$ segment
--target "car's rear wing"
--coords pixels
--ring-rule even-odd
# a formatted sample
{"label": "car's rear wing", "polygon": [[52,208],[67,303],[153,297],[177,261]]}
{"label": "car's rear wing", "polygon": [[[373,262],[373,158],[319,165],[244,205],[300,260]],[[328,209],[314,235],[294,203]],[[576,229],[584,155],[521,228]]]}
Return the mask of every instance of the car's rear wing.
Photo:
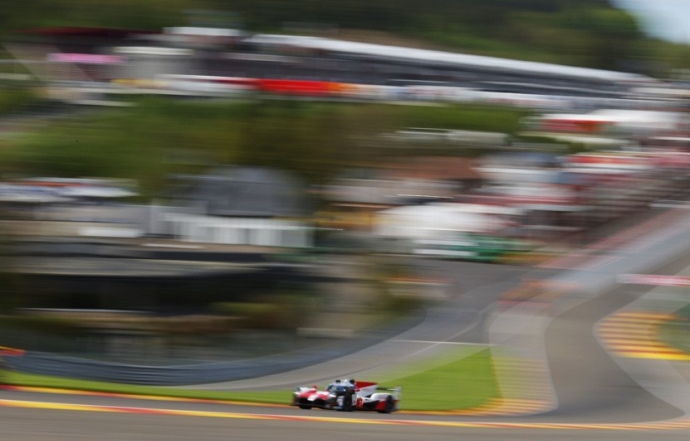
{"label": "car's rear wing", "polygon": [[377,391],[385,391],[389,392],[397,399],[399,399],[401,394],[401,386],[397,386],[392,388],[386,387],[377,387]]}

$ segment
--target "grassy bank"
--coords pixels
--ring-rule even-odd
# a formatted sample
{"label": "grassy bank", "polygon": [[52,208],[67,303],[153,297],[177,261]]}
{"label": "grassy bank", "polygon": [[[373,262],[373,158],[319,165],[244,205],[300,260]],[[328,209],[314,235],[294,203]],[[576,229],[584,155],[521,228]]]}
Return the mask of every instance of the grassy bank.
{"label": "grassy bank", "polygon": [[[453,359],[445,359],[440,365],[411,367],[411,370],[425,369],[399,377],[363,378],[363,380],[376,380],[383,386],[401,386],[403,392],[400,409],[415,411],[436,411],[470,409],[479,406],[500,396],[494,376],[491,357],[488,349],[476,353]],[[174,398],[229,401],[271,404],[288,404],[291,396],[291,390],[260,391],[226,391],[143,386],[78,380],[74,379],[9,372],[7,376],[7,383],[11,385],[36,388],[64,389],[143,396],[169,397]]]}

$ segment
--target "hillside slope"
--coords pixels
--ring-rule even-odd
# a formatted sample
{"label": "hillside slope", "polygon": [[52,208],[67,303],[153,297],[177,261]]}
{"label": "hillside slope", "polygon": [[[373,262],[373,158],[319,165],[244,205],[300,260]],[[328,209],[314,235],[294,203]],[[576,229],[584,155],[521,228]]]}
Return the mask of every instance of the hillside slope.
{"label": "hillside slope", "polygon": [[[6,32],[17,29],[45,26],[97,26],[157,29],[167,26],[195,24],[236,27],[252,32],[297,32],[363,41],[407,41],[418,47],[426,47],[470,53],[608,69],[649,73],[659,65],[649,62],[649,54],[659,54],[658,43],[646,38],[636,20],[626,12],[612,7],[607,0],[428,0],[421,2],[414,0],[350,0],[343,2],[328,0],[177,0],[104,0],[85,8],[86,3],[72,0],[26,0],[20,3],[0,0],[0,10],[12,12],[0,15],[0,30]],[[212,11],[211,13],[190,15],[189,11]]]}

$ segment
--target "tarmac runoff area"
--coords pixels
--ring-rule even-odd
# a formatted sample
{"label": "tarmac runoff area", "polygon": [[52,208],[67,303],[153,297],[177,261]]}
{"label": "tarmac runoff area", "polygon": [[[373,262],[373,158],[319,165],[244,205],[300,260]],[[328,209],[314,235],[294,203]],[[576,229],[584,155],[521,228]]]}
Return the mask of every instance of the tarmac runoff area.
{"label": "tarmac runoff area", "polygon": [[[687,233],[690,228],[690,213],[686,210],[674,210],[620,232],[583,250],[587,258],[569,259],[566,255],[568,271],[564,271],[549,279],[550,284],[566,287],[561,297],[546,297],[543,302],[534,301],[517,305],[497,315],[488,328],[492,346],[509,360],[513,359],[533,362],[540,365],[542,375],[532,375],[532,380],[542,385],[538,388],[544,401],[550,400],[552,410],[560,406],[553,388],[554,378],[548,370],[554,367],[547,354],[544,339],[548,327],[553,326],[562,317],[574,318],[568,313],[577,309],[581,314],[592,299],[598,302],[604,294],[624,307],[614,306],[609,315],[591,329],[580,328],[580,332],[588,334],[595,331],[601,346],[614,356],[616,364],[637,384],[652,395],[688,414],[690,410],[690,386],[681,373],[688,367],[671,364],[686,357],[658,342],[656,329],[661,320],[669,319],[671,312],[684,307],[690,299],[676,295],[669,302],[667,289],[657,288],[646,291],[618,285],[620,274],[652,272],[671,262],[687,259],[690,240]],[[497,363],[497,377],[504,395],[527,398],[529,394],[516,379],[519,373],[514,366]],[[557,342],[557,347],[568,346],[562,352],[576,352],[577,336],[570,334],[566,340]],[[621,341],[618,337],[634,332],[637,338]],[[564,380],[570,383],[577,382],[576,375]],[[590,315],[605,314],[605,311],[590,311]],[[690,272],[690,266],[679,271]]]}

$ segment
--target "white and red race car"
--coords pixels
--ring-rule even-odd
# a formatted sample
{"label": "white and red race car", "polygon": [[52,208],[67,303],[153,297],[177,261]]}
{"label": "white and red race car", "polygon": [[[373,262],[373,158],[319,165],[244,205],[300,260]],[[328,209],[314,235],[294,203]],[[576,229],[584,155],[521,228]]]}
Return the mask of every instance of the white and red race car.
{"label": "white and red race car", "polygon": [[390,413],[398,410],[401,388],[397,387],[388,389],[379,387],[376,382],[354,381],[345,379],[331,384],[325,389],[321,390],[316,386],[301,386],[296,388],[293,394],[291,405],[305,409],[318,408],[344,411],[363,410],[376,411],[380,413]]}

